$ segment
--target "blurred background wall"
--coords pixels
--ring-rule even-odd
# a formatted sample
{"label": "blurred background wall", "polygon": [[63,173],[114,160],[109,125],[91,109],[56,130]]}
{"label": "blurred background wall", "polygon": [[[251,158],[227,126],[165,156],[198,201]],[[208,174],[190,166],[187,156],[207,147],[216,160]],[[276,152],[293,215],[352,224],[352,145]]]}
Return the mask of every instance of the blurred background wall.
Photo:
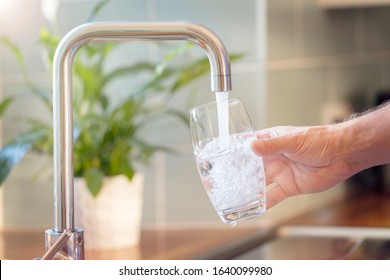
{"label": "blurred background wall", "polygon": [[[201,0],[188,1],[174,0],[113,0],[103,10],[98,20],[156,21],[187,20],[206,24],[220,36],[230,53],[245,52],[248,56],[232,65],[233,81],[232,96],[239,97],[246,106],[257,129],[278,125],[317,125],[341,120],[354,111],[363,110],[373,105],[378,92],[390,88],[390,7],[383,6],[323,10],[316,0],[215,0],[211,1]],[[150,168],[142,168],[146,175],[143,224],[148,225],[185,225],[191,223],[220,223],[203,189],[195,167],[187,128],[177,128],[167,123],[149,136],[180,150],[180,155],[157,154]],[[39,162],[46,164],[44,160],[36,156],[30,156],[14,170],[4,186],[4,226],[31,226],[52,225],[53,197],[51,176],[32,180]],[[40,0],[0,0],[0,34],[10,36],[21,48],[26,57],[27,68],[34,81],[50,86],[50,76],[41,59],[37,40],[40,27],[47,24],[41,13]],[[321,194],[304,196],[291,199],[270,210],[264,217],[245,222],[249,224],[269,225],[337,198],[346,188],[342,185]],[[72,28],[84,22],[90,10],[98,2],[93,0],[61,0],[57,16],[59,33],[63,35]],[[21,76],[14,57],[0,47],[0,91],[5,96],[21,92]],[[50,116],[42,112],[42,106],[27,98],[13,107],[3,120],[3,142],[24,128],[13,123],[14,114],[20,111],[50,121]],[[113,60],[113,64],[142,57],[152,60],[156,58],[156,46],[129,43]],[[209,89],[209,77],[205,77],[195,85],[198,92],[197,105],[214,99]],[[44,168],[51,171],[50,161]]]}
{"label": "blurred background wall", "polygon": [[[265,1],[250,0],[242,2],[231,0],[208,1],[204,0],[191,1],[171,0],[112,0],[101,12],[96,20],[103,21],[174,21],[181,20],[199,22],[211,28],[221,37],[230,53],[246,53],[247,57],[232,65],[233,87],[232,96],[240,97],[251,115],[257,129],[265,126],[265,74],[264,70],[265,50]],[[198,176],[193,156],[188,128],[174,125],[168,122],[156,127],[149,137],[164,145],[168,144],[179,151],[179,155],[157,154],[151,166],[140,168],[146,173],[143,220],[145,224],[151,224],[209,222],[220,222],[209,201]],[[53,218],[53,192],[51,172],[51,161],[34,155],[30,156],[15,168],[3,187],[5,194],[4,209],[6,226],[30,226],[51,225]],[[41,58],[37,41],[41,27],[48,24],[42,14],[39,0],[1,0],[0,34],[8,36],[19,45],[26,58],[28,71],[34,81],[50,87],[50,76]],[[60,0],[57,16],[59,33],[63,35],[79,24],[84,23],[92,8],[99,1],[89,0]],[[3,138],[5,142],[24,128],[13,121],[15,116],[20,113],[38,117],[51,122],[51,117],[36,100],[25,98],[12,107],[3,120]],[[23,94],[22,79],[14,56],[7,50],[1,47],[1,88],[5,95]],[[160,51],[154,44],[137,42],[124,45],[120,52],[115,54],[112,60],[113,65],[145,58],[156,62]],[[192,88],[198,92],[194,105],[216,100],[210,90],[210,82],[208,74]],[[49,174],[38,178],[34,177],[37,169],[42,167]],[[201,55],[195,52],[194,56]]]}
{"label": "blurred background wall", "polygon": [[275,0],[267,2],[267,37],[268,41],[267,64],[268,87],[267,94],[267,113],[268,125],[292,124],[297,125],[311,125],[326,122],[330,119],[322,115],[332,104],[344,102],[350,103],[354,110],[362,110],[374,104],[379,91],[388,90],[390,85],[390,52],[390,31],[388,27],[390,19],[390,6],[384,6],[357,8],[350,7],[342,9],[321,9],[318,2],[338,2],[334,1],[296,0],[292,1]]}
{"label": "blurred background wall", "polygon": [[[273,0],[267,2],[267,60],[266,64],[267,86],[266,96],[267,100],[267,126],[284,125],[315,125],[333,123],[349,118],[352,113],[364,111],[389,97],[390,83],[390,31],[388,27],[390,22],[390,10],[389,1],[367,1],[297,0],[291,1]],[[341,193],[364,189],[389,191],[389,166],[384,166],[363,171],[337,187],[317,196],[301,197],[303,203],[286,202],[276,209],[281,215],[289,203],[293,207],[297,205],[320,204],[328,198],[333,199]]]}

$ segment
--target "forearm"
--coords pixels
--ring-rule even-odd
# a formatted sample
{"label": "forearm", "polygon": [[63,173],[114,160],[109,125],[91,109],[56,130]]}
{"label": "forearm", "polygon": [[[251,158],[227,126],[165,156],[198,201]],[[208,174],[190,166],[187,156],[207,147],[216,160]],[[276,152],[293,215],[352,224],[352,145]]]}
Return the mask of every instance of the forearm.
{"label": "forearm", "polygon": [[346,160],[350,165],[354,173],[356,173],[364,169],[371,168],[369,167],[390,163],[390,103],[369,113],[340,124],[341,128],[346,129],[342,139],[344,151],[345,151],[344,156]]}

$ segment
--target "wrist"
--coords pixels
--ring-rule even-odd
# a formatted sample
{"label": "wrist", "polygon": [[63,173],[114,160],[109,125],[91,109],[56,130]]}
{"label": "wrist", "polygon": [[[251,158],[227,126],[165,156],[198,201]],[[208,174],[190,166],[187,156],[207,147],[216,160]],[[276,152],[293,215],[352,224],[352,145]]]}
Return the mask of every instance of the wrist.
{"label": "wrist", "polygon": [[342,139],[344,151],[344,157],[354,173],[358,172],[371,167],[388,163],[390,162],[390,132],[389,128],[390,120],[390,106],[386,106],[370,113],[340,124],[344,131]]}

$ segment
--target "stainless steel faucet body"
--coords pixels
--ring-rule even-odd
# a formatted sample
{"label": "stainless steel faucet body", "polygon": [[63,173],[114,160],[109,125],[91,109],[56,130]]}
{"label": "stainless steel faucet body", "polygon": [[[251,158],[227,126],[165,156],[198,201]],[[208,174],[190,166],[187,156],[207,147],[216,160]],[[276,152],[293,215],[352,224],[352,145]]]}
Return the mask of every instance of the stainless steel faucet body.
{"label": "stainless steel faucet body", "polygon": [[229,58],[226,49],[218,36],[209,29],[201,25],[187,22],[167,22],[145,23],[123,22],[102,22],[85,24],[77,27],[68,33],[61,41],[54,56],[53,77],[53,114],[54,160],[54,228],[46,231],[46,253],[42,259],[62,258],[69,259],[84,259],[84,242],[82,229],[75,229],[74,222],[74,195],[73,182],[74,178],[73,167],[73,142],[72,67],[74,58],[78,50],[87,43],[107,41],[156,41],[177,40],[192,41],[204,49],[209,59],[211,72],[211,91],[231,91],[231,79]]}

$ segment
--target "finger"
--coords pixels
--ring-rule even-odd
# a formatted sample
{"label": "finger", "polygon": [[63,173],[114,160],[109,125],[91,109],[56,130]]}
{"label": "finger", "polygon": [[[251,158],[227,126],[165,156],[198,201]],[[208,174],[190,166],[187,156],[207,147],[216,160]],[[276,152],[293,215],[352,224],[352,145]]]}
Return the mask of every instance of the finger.
{"label": "finger", "polygon": [[276,126],[278,127],[273,127],[264,129],[257,131],[256,132],[256,136],[258,139],[265,138],[270,138],[282,136],[286,135],[294,131],[301,129],[302,128],[287,126]]}
{"label": "finger", "polygon": [[266,201],[267,209],[269,209],[285,199],[289,197],[289,195],[285,192],[281,186],[277,185],[267,191],[266,196]]}
{"label": "finger", "polygon": [[252,141],[252,149],[257,155],[262,156],[268,156],[280,153],[284,151],[289,147],[289,143],[291,146],[291,142],[284,136],[289,134],[293,130],[298,128],[283,126],[278,126],[257,131],[256,134],[257,140]]}
{"label": "finger", "polygon": [[[289,133],[284,135],[278,136],[272,136],[268,138],[262,138],[253,140],[251,144],[252,145],[252,149],[257,155],[262,156],[268,156],[280,154],[292,154],[296,152],[303,143],[305,139],[302,135],[301,131],[297,129],[294,133]],[[290,129],[284,129],[284,131],[288,131]]]}
{"label": "finger", "polygon": [[285,137],[278,137],[274,138],[265,138],[258,140],[253,140],[251,144],[252,149],[257,155],[262,156],[268,156],[275,155],[283,153],[290,152],[292,148],[292,141],[290,141]]}
{"label": "finger", "polygon": [[271,137],[271,133],[270,130],[266,129],[264,130],[256,131],[256,138],[260,139],[265,138],[269,138]]}
{"label": "finger", "polygon": [[265,142],[267,141],[264,139],[260,140],[253,140],[251,143],[251,147],[254,153],[258,155],[259,156],[265,156],[275,154],[274,149],[271,150],[267,144]]}
{"label": "finger", "polygon": [[286,172],[285,165],[285,157],[282,155],[279,156],[263,157],[264,169],[266,181],[267,184],[271,184],[271,183],[276,181],[283,180],[283,178],[279,178]]}

